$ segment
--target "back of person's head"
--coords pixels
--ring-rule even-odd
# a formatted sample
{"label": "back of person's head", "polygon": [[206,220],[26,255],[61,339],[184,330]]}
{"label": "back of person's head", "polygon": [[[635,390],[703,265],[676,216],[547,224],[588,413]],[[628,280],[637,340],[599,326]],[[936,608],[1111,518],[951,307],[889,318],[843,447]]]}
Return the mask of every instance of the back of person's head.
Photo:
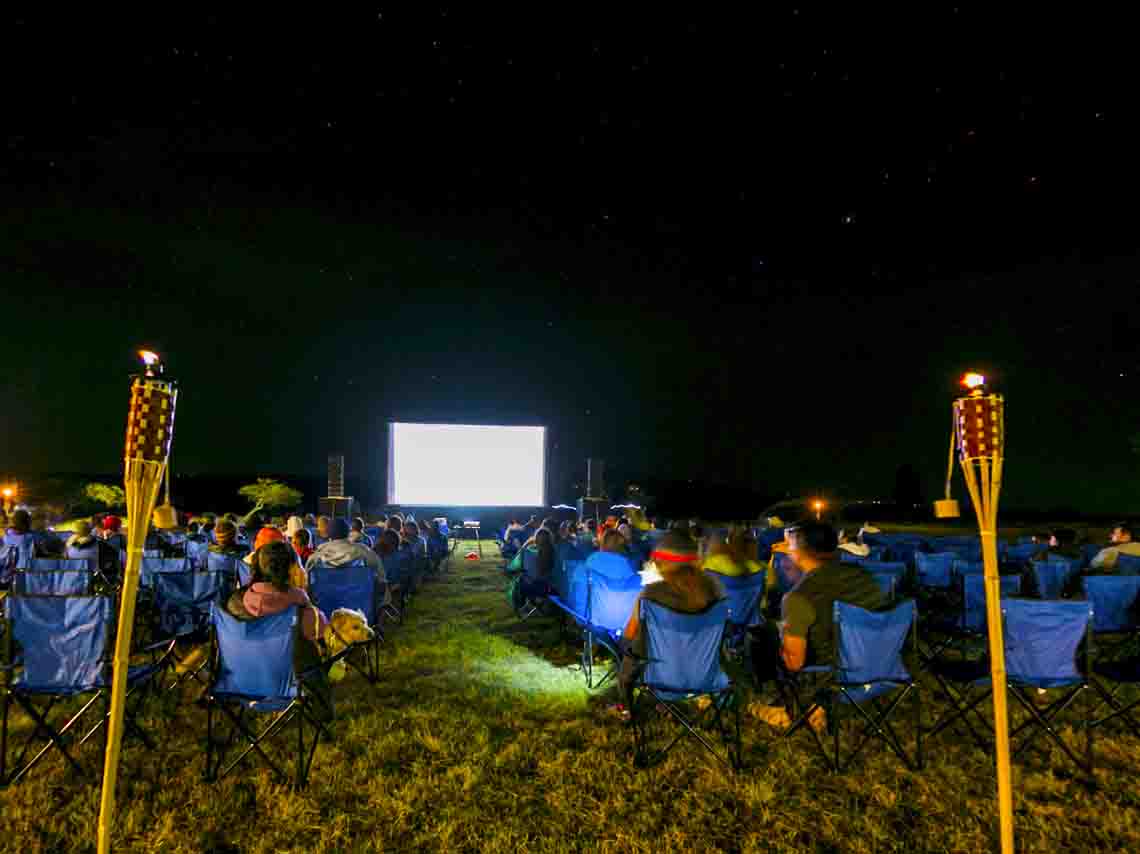
{"label": "back of person's head", "polygon": [[441,532],[439,522],[433,519],[429,524],[429,530],[434,534],[440,534]]}
{"label": "back of person's head", "polygon": [[619,552],[624,551],[626,544],[626,539],[617,529],[608,529],[603,536],[600,547],[602,551],[611,552]]}
{"label": "back of person's head", "polygon": [[314,514],[310,513],[306,513],[303,518],[306,527],[312,527],[316,522]]}
{"label": "back of person's head", "polygon": [[1058,546],[1064,547],[1074,545],[1077,539],[1077,532],[1069,528],[1058,528],[1051,531],[1051,538],[1056,540]]}
{"label": "back of person's head", "polygon": [[538,530],[535,535],[535,543],[540,549],[553,547],[554,543],[554,536],[550,529],[543,527]]}
{"label": "back of person's head", "polygon": [[587,520],[586,526],[588,531],[592,533],[596,532],[597,528],[597,520],[593,518]]}
{"label": "back of person's head", "polygon": [[26,510],[20,509],[13,512],[11,516],[10,523],[11,529],[18,533],[28,533],[31,529],[31,514]]}
{"label": "back of person's head", "polygon": [[693,584],[699,572],[698,568],[700,559],[695,541],[681,532],[671,531],[664,536],[651,553],[650,557],[665,581],[674,584]]}
{"label": "back of person's head", "polygon": [[388,554],[396,552],[399,548],[400,542],[400,536],[393,528],[386,528],[381,533],[378,545],[378,551],[382,554]]}
{"label": "back of person's head", "polygon": [[296,563],[296,559],[290,547],[280,539],[267,543],[256,551],[254,560],[258,570],[255,580],[266,582],[278,590],[286,592],[289,588],[289,578],[291,569]]}
{"label": "back of person's head", "polygon": [[414,521],[405,522],[403,528],[406,539],[415,539],[419,537],[420,531],[418,523]]}
{"label": "back of person's head", "polygon": [[403,529],[403,521],[399,514],[393,514],[387,519],[387,529],[399,532]]}
{"label": "back of person's head", "polygon": [[332,540],[341,540],[346,539],[349,535],[349,526],[345,519],[338,518],[329,522],[327,526],[328,538]]}
{"label": "back of person's head", "polygon": [[275,542],[284,541],[284,537],[280,530],[269,526],[264,526],[257,533],[253,543],[253,549],[256,551],[270,542]]}
{"label": "back of person's head", "polygon": [[122,521],[118,516],[112,515],[108,515],[104,517],[103,523],[103,527],[105,531],[112,534],[117,533],[121,530]]}
{"label": "back of person's head", "polygon": [[237,526],[230,520],[224,518],[216,523],[215,530],[215,535],[218,543],[223,545],[231,543],[236,537],[237,531]]}
{"label": "back of person's head", "polygon": [[351,526],[351,530],[358,532],[363,532],[364,526],[364,520],[359,517],[355,517],[352,521]]}
{"label": "back of person's head", "polygon": [[798,549],[813,555],[820,556],[833,554],[838,549],[838,539],[835,531],[830,525],[810,518],[786,528],[786,535],[793,535],[796,539]]}
{"label": "back of person's head", "polygon": [[1134,532],[1132,524],[1126,521],[1122,521],[1114,526],[1114,530],[1119,532],[1120,536],[1123,541],[1131,541],[1134,537]]}
{"label": "back of person's head", "polygon": [[322,515],[317,518],[317,527],[318,533],[322,536],[328,536],[328,533],[330,521],[327,516]]}
{"label": "back of person's head", "polygon": [[300,528],[293,533],[292,539],[293,543],[302,548],[307,547],[310,543],[311,540],[309,531],[304,528]]}
{"label": "back of person's head", "polygon": [[198,522],[190,522],[187,526],[187,535],[198,535],[200,528]]}

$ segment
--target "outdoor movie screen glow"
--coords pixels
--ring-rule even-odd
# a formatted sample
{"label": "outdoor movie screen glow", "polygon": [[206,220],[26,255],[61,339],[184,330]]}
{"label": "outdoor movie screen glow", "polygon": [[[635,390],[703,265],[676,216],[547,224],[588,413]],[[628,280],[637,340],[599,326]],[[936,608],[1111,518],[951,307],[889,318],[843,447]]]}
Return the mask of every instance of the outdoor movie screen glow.
{"label": "outdoor movie screen glow", "polygon": [[388,500],[389,504],[468,507],[487,506],[536,507],[545,505],[545,427],[399,423],[394,421],[390,426]]}

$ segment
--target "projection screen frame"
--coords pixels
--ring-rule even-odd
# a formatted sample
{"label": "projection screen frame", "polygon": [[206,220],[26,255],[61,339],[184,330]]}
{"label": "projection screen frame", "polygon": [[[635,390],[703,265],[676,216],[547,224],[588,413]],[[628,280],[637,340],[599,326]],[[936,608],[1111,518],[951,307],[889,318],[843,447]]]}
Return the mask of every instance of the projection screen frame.
{"label": "projection screen frame", "polygon": [[[386,505],[412,508],[419,507],[455,507],[489,509],[508,507],[532,507],[537,508],[547,506],[549,470],[549,449],[547,441],[548,428],[544,425],[526,424],[479,424],[438,421],[406,421],[388,420],[387,425],[387,454]],[[540,504],[453,504],[437,502],[426,503],[394,501],[396,486],[395,443],[395,428],[397,424],[420,426],[469,427],[492,427],[523,428],[541,430],[542,442],[542,453],[541,458],[542,476]]]}

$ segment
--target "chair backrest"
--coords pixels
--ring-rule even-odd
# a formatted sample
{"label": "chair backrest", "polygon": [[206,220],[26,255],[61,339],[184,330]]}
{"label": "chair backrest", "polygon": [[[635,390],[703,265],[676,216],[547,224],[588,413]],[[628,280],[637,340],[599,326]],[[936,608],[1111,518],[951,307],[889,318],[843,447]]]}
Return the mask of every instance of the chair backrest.
{"label": "chair backrest", "polygon": [[1111,633],[1127,631],[1136,627],[1138,623],[1136,615],[1137,600],[1140,595],[1140,576],[1104,575],[1106,576],[1087,576],[1082,579],[1085,595],[1094,612],[1093,630],[1098,633]]}
{"label": "chair backrest", "polygon": [[149,588],[153,586],[153,574],[160,573],[187,572],[191,570],[191,564],[189,558],[143,558],[140,569],[140,587]]}
{"label": "chair backrest", "polygon": [[556,563],[556,569],[552,584],[558,596],[569,606],[570,591],[569,586],[572,574],[578,572],[584,572],[584,561],[579,559],[566,559]]}
{"label": "chair backrest", "polygon": [[538,558],[537,549],[528,548],[523,551],[522,564],[523,572],[527,577],[532,578],[537,577],[538,565]]}
{"label": "chair backrest", "polygon": [[888,603],[893,603],[896,597],[896,591],[899,580],[901,576],[892,572],[872,572],[871,575],[882,591]]}
{"label": "chair backrest", "polygon": [[377,583],[374,570],[362,562],[336,567],[315,566],[308,572],[309,592],[315,604],[327,615],[339,608],[347,608],[363,611],[370,626],[376,624]]}
{"label": "chair backrest", "polygon": [[912,679],[902,660],[902,652],[906,639],[914,624],[916,610],[914,601],[908,599],[885,611],[872,611],[839,601],[833,602],[833,613],[836,630],[836,676],[839,683],[845,685],[872,685],[885,682],[908,682]]}
{"label": "chair backrest", "polygon": [[1086,634],[1093,615],[1091,602],[1077,600],[1049,601],[1022,599],[1003,599],[1002,604],[1006,671],[1010,680],[1046,688],[1069,684],[1082,679],[1076,665],[1077,648]]}
{"label": "chair backrest", "polygon": [[34,558],[29,561],[28,568],[17,572],[14,577],[14,590],[25,595],[54,596],[86,596],[91,593],[95,574],[91,561],[83,559]]}
{"label": "chair backrest", "polygon": [[209,541],[204,539],[202,540],[187,540],[186,545],[186,557],[191,563],[194,569],[205,569],[207,565],[209,550]]}
{"label": "chair backrest", "polygon": [[243,561],[240,557],[218,553],[211,552],[207,553],[206,569],[211,572],[227,574],[240,585],[246,585],[250,583],[252,571],[250,566]]}
{"label": "chair backrest", "polygon": [[782,594],[788,592],[799,582],[803,575],[802,571],[796,566],[789,554],[782,552],[775,552],[772,561],[778,591]]}
{"label": "chair backrest", "polygon": [[939,589],[947,589],[952,586],[953,574],[953,565],[956,558],[953,552],[931,553],[916,552],[914,556],[917,582],[920,586]]}
{"label": "chair backrest", "polygon": [[624,628],[631,616],[642,587],[640,575],[633,574],[627,579],[614,579],[588,572],[588,608],[586,615],[592,625],[613,631],[619,631]]}
{"label": "chair backrest", "polygon": [[298,614],[297,605],[277,614],[252,620],[240,620],[227,613],[221,603],[214,603],[209,613],[219,654],[219,665],[213,687],[215,693],[233,694],[252,699],[290,699],[296,696],[297,689],[293,663],[293,652]]}
{"label": "chair backrest", "polygon": [[[984,575],[976,574],[962,575],[963,595],[963,612],[961,618],[961,627],[967,630],[977,632],[985,631],[986,625],[986,613],[985,580]],[[1020,594],[1021,577],[1017,575],[1006,575],[999,578],[1001,598]]]}
{"label": "chair backrest", "polygon": [[1008,560],[1012,562],[1023,562],[1028,560],[1042,552],[1047,550],[1047,545],[1042,543],[1028,543],[1020,544],[1009,546],[1006,553]]}
{"label": "chair backrest", "polygon": [[980,560],[966,560],[959,558],[954,560],[952,566],[954,576],[980,575],[984,573],[984,562]]}
{"label": "chair backrest", "polygon": [[905,575],[907,568],[905,562],[895,561],[877,561],[868,559],[862,563],[864,569],[869,572],[874,573],[889,573],[901,577]]}
{"label": "chair backrest", "polygon": [[869,556],[865,556],[857,555],[842,549],[838,551],[839,557],[841,563],[845,563],[862,564],[868,560],[869,560]]}
{"label": "chair backrest", "polygon": [[724,690],[731,684],[720,663],[720,650],[728,615],[728,602],[722,598],[700,614],[690,614],[673,611],[644,597],[639,604],[641,628],[646,640],[648,660],[642,680],[669,700],[695,693],[706,693]]}
{"label": "chair backrest", "polygon": [[103,686],[115,613],[114,600],[107,596],[66,596],[26,597],[12,592],[3,603],[14,640],[21,646],[23,669],[15,675],[15,684],[24,690],[63,694],[92,690]]}
{"label": "chair backrest", "polygon": [[181,569],[173,572],[158,572],[151,575],[160,632],[167,636],[206,629],[211,607],[214,602],[228,597],[233,588],[235,579],[230,573],[215,571],[186,571]]}
{"label": "chair backrest", "polygon": [[715,578],[723,588],[728,606],[728,621],[735,626],[745,627],[759,624],[761,620],[759,605],[765,589],[767,575],[763,571],[751,574],[738,576],[726,576],[706,569],[707,574]]}
{"label": "chair backrest", "polygon": [[1043,562],[1053,564],[1060,567],[1061,575],[1063,582],[1079,575],[1082,566],[1080,558],[1068,558],[1058,555],[1048,555]]}
{"label": "chair backrest", "polygon": [[1039,599],[1052,600],[1060,598],[1067,576],[1068,565],[1060,562],[1048,561],[1032,561],[1030,565],[1034,575]]}
{"label": "chair backrest", "polygon": [[1126,575],[1140,575],[1140,556],[1118,553],[1116,563],[1114,569],[1117,574]]}
{"label": "chair backrest", "polygon": [[411,574],[411,554],[403,549],[382,555],[381,559],[385,572],[386,581],[391,584],[406,584]]}

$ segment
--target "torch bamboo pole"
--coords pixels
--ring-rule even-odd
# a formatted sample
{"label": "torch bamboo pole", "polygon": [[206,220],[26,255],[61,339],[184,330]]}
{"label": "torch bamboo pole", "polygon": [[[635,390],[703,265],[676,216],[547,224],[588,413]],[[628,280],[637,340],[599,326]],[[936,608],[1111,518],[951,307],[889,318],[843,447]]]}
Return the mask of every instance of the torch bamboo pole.
{"label": "torch bamboo pole", "polygon": [[112,699],[109,719],[98,828],[98,854],[110,854],[110,840],[115,808],[115,794],[126,698],[126,678],[128,673],[136,598],[144,544],[152,512],[156,503],[166,465],[162,463],[127,458],[124,479],[128,512],[128,540],[127,563],[120,588],[120,604],[112,673]]}
{"label": "torch bamboo pole", "polygon": [[985,488],[984,493],[980,490],[972,462],[962,458],[961,465],[979,523],[983,556],[994,718],[1001,851],[1005,854],[1014,853],[1011,769],[1004,648],[1000,600],[1000,582],[996,546],[996,524],[998,497],[1000,486],[1000,460],[996,461],[995,477],[991,478],[988,458],[982,458],[978,465]]}

